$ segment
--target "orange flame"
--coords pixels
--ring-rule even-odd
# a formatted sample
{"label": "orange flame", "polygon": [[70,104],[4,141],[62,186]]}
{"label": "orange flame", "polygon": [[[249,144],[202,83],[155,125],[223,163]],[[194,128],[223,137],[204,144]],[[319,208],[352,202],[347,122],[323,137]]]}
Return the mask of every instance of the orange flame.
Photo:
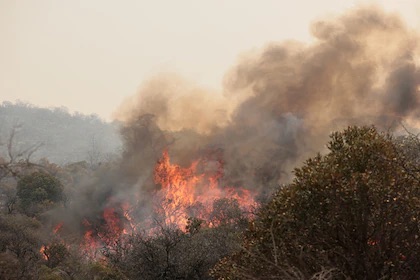
{"label": "orange flame", "polygon": [[131,207],[129,203],[128,202],[124,202],[121,206],[121,207],[123,211],[123,215],[127,221],[130,227],[129,232],[126,228],[123,229],[123,233],[128,235],[130,230],[131,233],[136,231],[137,227],[133,219],[130,214],[131,210]]}
{"label": "orange flame", "polygon": [[84,234],[84,236],[83,243],[80,245],[83,252],[87,257],[91,258],[95,258],[100,245],[97,240],[97,235],[91,227],[92,226],[90,222],[86,219],[84,219],[83,224],[85,226],[86,230]]}
{"label": "orange flame", "polygon": [[[154,182],[161,187],[153,196],[154,208],[164,225],[171,225],[185,231],[189,217],[199,218],[205,221],[207,226],[211,227],[219,225],[211,216],[214,201],[223,198],[236,200],[241,210],[250,211],[256,204],[253,198],[254,194],[246,189],[235,187],[227,187],[222,184],[224,173],[223,161],[219,158],[215,159],[202,159],[194,161],[189,167],[184,167],[171,163],[168,151],[164,151],[157,163],[154,170]],[[140,218],[135,215],[135,210],[128,201],[122,202],[111,197],[103,211],[101,220],[92,220],[85,218],[82,223],[84,229],[83,240],[80,244],[80,249],[87,258],[94,259],[102,256],[102,248],[110,248],[124,241],[124,235],[135,234],[141,229],[152,235],[156,229],[151,218]],[[53,228],[54,235],[62,234],[63,221]],[[49,247],[45,245],[39,251],[46,260],[45,250]]]}
{"label": "orange flame", "polygon": [[155,183],[160,185],[163,188],[158,193],[160,209],[165,218],[166,224],[176,224],[180,229],[184,229],[187,224],[189,208],[199,204],[205,208],[199,212],[199,218],[205,219],[210,210],[214,200],[224,198],[231,198],[236,199],[241,207],[245,209],[249,209],[256,204],[249,190],[233,188],[222,188],[219,183],[220,180],[223,176],[223,163],[220,161],[216,161],[217,166],[216,171],[210,172],[210,174],[197,174],[197,167],[200,163],[205,166],[208,163],[204,161],[194,161],[189,168],[184,168],[175,164],[171,164],[168,152],[164,151],[162,157],[157,163],[154,172],[154,177]]}
{"label": "orange flame", "polygon": [[185,212],[185,208],[194,203],[194,186],[198,183],[200,178],[194,175],[197,164],[197,162],[193,163],[190,168],[183,168],[177,165],[172,165],[170,162],[169,156],[167,151],[165,151],[162,158],[158,162],[155,168],[154,178],[156,183],[161,185],[162,189],[158,197],[163,200],[161,204],[164,216],[167,224],[176,224],[180,226],[186,225],[187,219]]}
{"label": "orange flame", "polygon": [[[48,260],[48,259],[47,255],[45,251],[50,247],[46,245],[42,245],[39,251],[41,254],[43,259]],[[55,235],[61,230],[64,224],[63,222],[60,222],[53,228],[52,233]]]}
{"label": "orange flame", "polygon": [[106,223],[106,224],[101,235],[101,237],[102,241],[106,243],[107,245],[114,244],[118,239],[123,232],[123,226],[119,216],[115,210],[114,208],[110,207],[104,209],[103,216]]}
{"label": "orange flame", "polygon": [[65,223],[61,222],[55,226],[53,230],[53,233],[56,234],[61,230],[64,224]]}
{"label": "orange flame", "polygon": [[45,252],[48,247],[49,246],[44,245],[40,248],[39,252],[40,252],[42,257],[44,260],[48,260],[47,254]]}

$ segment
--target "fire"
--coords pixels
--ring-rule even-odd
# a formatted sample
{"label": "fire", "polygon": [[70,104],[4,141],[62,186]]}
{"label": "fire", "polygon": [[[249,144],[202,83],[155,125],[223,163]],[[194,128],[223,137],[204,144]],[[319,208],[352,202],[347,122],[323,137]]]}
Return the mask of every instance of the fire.
{"label": "fire", "polygon": [[45,252],[48,247],[45,245],[41,246],[41,247],[39,251],[40,252],[42,257],[44,260],[48,260],[48,258],[46,254],[46,252]]}
{"label": "fire", "polygon": [[162,188],[158,195],[158,203],[161,204],[164,216],[167,224],[176,224],[180,226],[186,225],[187,219],[185,214],[186,208],[194,203],[194,188],[200,180],[200,177],[195,175],[195,173],[197,162],[195,162],[188,168],[183,168],[177,165],[172,165],[170,162],[169,156],[167,151],[165,151],[162,158],[158,162],[154,171],[154,175],[155,183],[161,185]]}
{"label": "fire", "polygon": [[[128,201],[122,201],[110,196],[100,216],[85,217],[81,223],[81,227],[83,231],[83,237],[80,243],[79,248],[87,258],[95,259],[102,256],[103,250],[108,251],[124,244],[127,236],[139,233],[153,234],[156,229],[156,222],[160,223],[159,226],[174,226],[181,230],[185,231],[190,217],[198,218],[204,221],[205,226],[212,227],[221,224],[212,215],[214,201],[224,199],[237,202],[242,211],[249,212],[255,206],[254,195],[248,190],[242,188],[226,186],[222,184],[224,173],[224,163],[219,156],[212,156],[196,160],[186,168],[170,162],[169,152],[165,151],[157,162],[154,169],[154,183],[161,188],[152,194],[153,210],[159,219],[155,220],[151,217],[145,217],[136,213],[136,208]],[[62,240],[64,223],[60,222],[52,230],[52,234],[57,238]],[[46,259],[45,250],[49,247],[45,245],[40,248],[40,252]]]}
{"label": "fire", "polygon": [[95,258],[102,248],[108,248],[112,247],[116,245],[120,239],[121,235],[127,234],[127,230],[123,227],[125,226],[122,217],[119,213],[115,207],[108,207],[104,209],[102,216],[103,220],[100,225],[95,225],[87,219],[85,218],[82,224],[85,229],[85,232],[83,237],[83,241],[80,247],[84,254],[90,258]]}
{"label": "fire", "polygon": [[99,244],[96,239],[95,236],[94,232],[91,230],[87,230],[84,235],[84,243],[82,246],[82,250],[87,256],[91,258],[95,258],[97,252],[100,247]]}
{"label": "fire", "polygon": [[[42,245],[39,251],[40,252],[42,257],[44,260],[48,260],[48,255],[47,257],[46,250],[50,247],[46,245]],[[63,222],[59,222],[53,229],[52,232],[55,237],[57,234],[62,228],[64,224]]]}
{"label": "fire", "polygon": [[64,224],[64,222],[61,222],[55,226],[53,230],[53,233],[56,234],[61,230]]}
{"label": "fire", "polygon": [[83,239],[83,243],[81,244],[81,248],[85,255],[86,255],[91,258],[95,258],[96,257],[96,253],[98,249],[100,246],[97,240],[97,236],[92,228],[92,226],[90,222],[86,219],[84,219],[83,224],[86,229]]}
{"label": "fire", "polygon": [[131,210],[131,206],[128,202],[124,202],[121,206],[123,213],[124,218],[126,219],[128,223],[130,228],[128,229],[124,228],[123,230],[123,234],[128,234],[136,231],[137,230],[137,226],[130,214]]}
{"label": "fire", "polygon": [[158,202],[157,204],[165,218],[166,224],[175,224],[181,229],[185,229],[187,223],[190,210],[195,206],[199,205],[203,206],[197,217],[206,220],[215,199],[228,198],[236,199],[241,207],[248,210],[256,204],[249,190],[220,186],[219,182],[223,176],[223,162],[220,160],[211,161],[213,165],[217,165],[216,168],[208,168],[213,171],[197,174],[197,168],[199,164],[203,165],[205,171],[209,162],[205,161],[196,161],[192,163],[190,167],[186,168],[171,163],[168,152],[164,151],[161,159],[158,161],[154,171],[154,182],[163,188],[158,192]]}
{"label": "fire", "polygon": [[106,232],[108,236],[108,238],[115,238],[119,236],[122,233],[123,229],[121,221],[114,208],[106,208],[103,213],[103,216],[106,223],[107,230]]}

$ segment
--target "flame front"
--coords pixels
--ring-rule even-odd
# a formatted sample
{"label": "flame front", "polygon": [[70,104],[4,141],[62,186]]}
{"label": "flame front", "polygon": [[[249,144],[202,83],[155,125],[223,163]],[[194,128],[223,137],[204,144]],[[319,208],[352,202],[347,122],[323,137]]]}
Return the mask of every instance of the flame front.
{"label": "flame front", "polygon": [[197,174],[197,165],[202,164],[205,168],[208,163],[205,161],[194,161],[189,168],[184,168],[175,164],[171,164],[168,152],[164,151],[162,157],[156,164],[154,176],[155,183],[161,186],[161,190],[158,193],[158,199],[156,205],[157,211],[161,211],[165,218],[166,224],[176,224],[181,230],[185,229],[189,217],[193,211],[196,217],[204,220],[208,220],[208,216],[211,211],[212,205],[215,200],[223,198],[227,198],[236,199],[243,210],[248,210],[256,204],[250,192],[244,189],[220,186],[220,181],[223,176],[223,163],[220,159],[212,162],[217,165],[216,168],[211,168],[212,172],[204,172],[201,174]]}
{"label": "flame front", "polygon": [[[220,199],[235,200],[242,211],[250,212],[251,208],[255,206],[253,195],[249,190],[237,187],[229,187],[222,184],[224,172],[223,160],[217,158],[196,160],[188,167],[184,167],[171,163],[168,151],[164,151],[161,158],[157,161],[154,171],[154,183],[161,188],[152,193],[153,211],[159,219],[137,215],[135,207],[127,201],[118,200],[110,196],[101,216],[85,217],[81,223],[83,235],[79,248],[87,258],[94,259],[100,257],[103,249],[111,249],[123,244],[125,237],[142,232],[152,234],[157,226],[173,226],[185,232],[189,217],[199,218],[209,227],[216,226],[220,223],[212,217],[213,203]],[[52,236],[64,243],[64,235],[69,230],[64,222],[60,222],[52,230]],[[45,251],[49,246],[41,246],[40,253],[46,258]]]}
{"label": "flame front", "polygon": [[187,220],[186,213],[186,209],[194,203],[194,186],[197,185],[201,178],[195,175],[195,173],[197,162],[193,163],[189,168],[183,168],[177,165],[172,165],[170,162],[169,156],[167,151],[165,151],[162,158],[158,162],[155,168],[154,175],[155,183],[161,185],[162,188],[158,194],[156,206],[158,212],[162,212],[165,218],[165,222],[168,224],[176,224],[181,228],[186,225]]}

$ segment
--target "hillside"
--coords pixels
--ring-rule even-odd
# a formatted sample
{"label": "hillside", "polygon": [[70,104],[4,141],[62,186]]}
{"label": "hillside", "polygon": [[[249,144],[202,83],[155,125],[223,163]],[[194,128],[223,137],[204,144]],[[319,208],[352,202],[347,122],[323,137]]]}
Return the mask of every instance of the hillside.
{"label": "hillside", "polygon": [[15,128],[14,145],[15,152],[24,150],[35,145],[41,145],[30,159],[37,160],[47,157],[49,161],[61,164],[70,162],[85,161],[92,163],[100,161],[118,152],[121,146],[117,124],[106,122],[95,115],[85,115],[78,113],[70,114],[66,108],[41,108],[22,102],[13,103],[9,102],[4,102],[0,104],[0,141],[3,155],[7,147],[7,143],[14,128]]}

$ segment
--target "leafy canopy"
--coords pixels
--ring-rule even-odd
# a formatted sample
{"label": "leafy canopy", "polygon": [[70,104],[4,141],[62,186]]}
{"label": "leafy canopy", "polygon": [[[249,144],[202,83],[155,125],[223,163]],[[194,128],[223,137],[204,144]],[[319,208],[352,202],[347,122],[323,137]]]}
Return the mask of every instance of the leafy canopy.
{"label": "leafy canopy", "polygon": [[257,219],[247,234],[242,251],[221,261],[213,270],[213,274],[221,279],[271,279],[276,276],[282,279],[299,278],[308,278],[322,271],[328,271],[330,279],[380,279],[416,278],[420,271],[420,244],[419,240],[420,194],[419,181],[406,169],[400,163],[405,161],[404,156],[389,134],[380,133],[373,127],[350,127],[342,132],[333,133],[328,144],[329,153],[323,156],[319,155],[306,161],[302,167],[295,170],[295,179],[291,184],[278,190],[269,203],[262,208]]}
{"label": "leafy canopy", "polygon": [[53,176],[46,173],[40,172],[36,172],[25,176],[20,179],[17,186],[17,194],[20,200],[23,207],[28,207],[34,204],[41,203],[46,201],[51,202],[58,202],[63,200],[63,188],[59,180]]}

